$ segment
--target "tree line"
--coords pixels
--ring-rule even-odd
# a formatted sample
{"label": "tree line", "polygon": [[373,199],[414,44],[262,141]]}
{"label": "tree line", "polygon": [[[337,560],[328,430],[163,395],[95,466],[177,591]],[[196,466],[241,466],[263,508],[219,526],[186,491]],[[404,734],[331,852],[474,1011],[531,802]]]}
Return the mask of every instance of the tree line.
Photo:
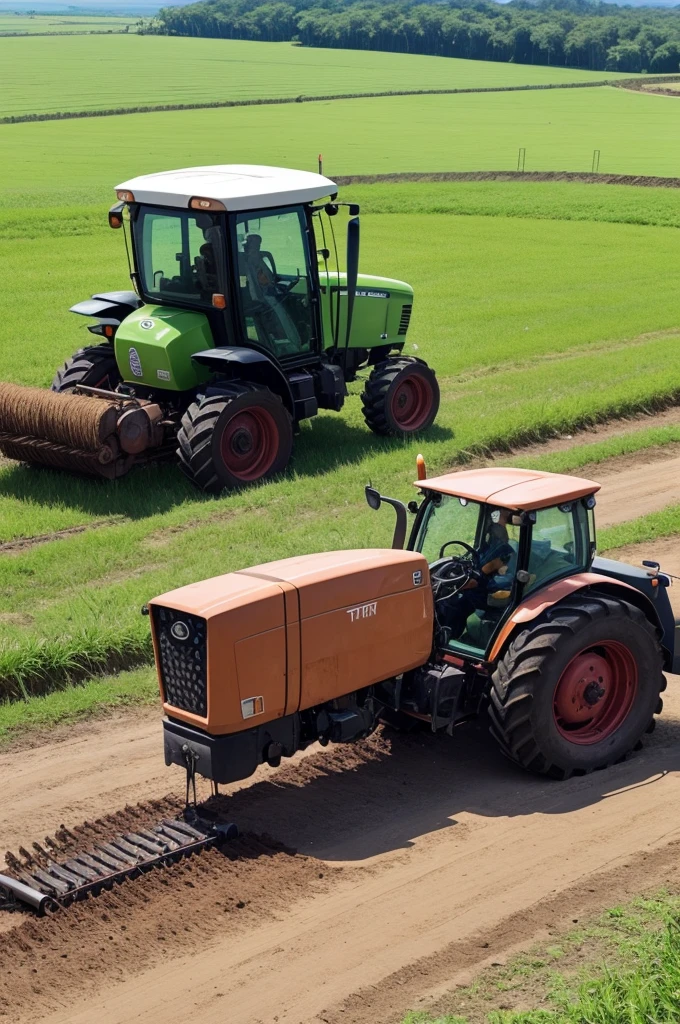
{"label": "tree line", "polygon": [[680,71],[680,9],[634,8],[590,0],[514,0],[502,5],[489,0],[439,0],[435,3],[424,3],[419,0],[218,0],[200,0],[185,6],[162,9],[153,21],[143,23],[139,30],[146,33],[271,41],[291,41],[305,46],[378,50],[484,60],[627,72],[672,73]]}

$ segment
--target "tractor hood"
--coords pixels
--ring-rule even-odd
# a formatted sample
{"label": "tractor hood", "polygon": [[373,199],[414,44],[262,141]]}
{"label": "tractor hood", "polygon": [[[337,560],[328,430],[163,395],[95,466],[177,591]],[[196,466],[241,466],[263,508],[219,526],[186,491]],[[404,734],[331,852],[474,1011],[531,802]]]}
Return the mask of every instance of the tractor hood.
{"label": "tractor hood", "polygon": [[[377,346],[403,344],[410,319],[413,301],[413,289],[407,282],[359,273],[358,278],[349,345],[356,348],[371,348]],[[347,305],[347,273],[319,271],[323,327],[324,348],[330,348],[333,344],[338,293],[340,297],[340,321],[339,340],[344,347]]]}
{"label": "tractor hood", "polygon": [[192,363],[191,355],[215,346],[207,316],[201,313],[157,305],[145,305],[124,319],[117,330],[114,343],[117,364],[125,383],[143,384],[154,388],[175,391],[184,391],[207,379],[209,371]]}

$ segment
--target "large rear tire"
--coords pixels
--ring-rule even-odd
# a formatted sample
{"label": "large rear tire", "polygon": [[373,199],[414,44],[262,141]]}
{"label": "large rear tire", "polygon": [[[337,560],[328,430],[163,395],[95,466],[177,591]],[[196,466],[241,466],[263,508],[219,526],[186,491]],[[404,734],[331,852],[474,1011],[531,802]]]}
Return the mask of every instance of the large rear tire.
{"label": "large rear tire", "polygon": [[286,468],[292,454],[293,440],[292,421],[280,398],[268,389],[251,383],[238,382],[223,385],[219,393],[205,397],[190,406],[184,415],[177,437],[180,467],[194,484],[205,491],[218,492],[226,488],[236,488],[272,477]]}
{"label": "large rear tire", "polygon": [[114,390],[123,380],[118,368],[113,348],[109,343],[81,348],[57,371],[51,385],[51,390],[58,392],[71,391],[78,385],[102,388],[106,390]]}
{"label": "large rear tire", "polygon": [[662,711],[661,693],[665,689],[662,656],[655,628],[639,608],[618,597],[589,593],[562,601],[516,636],[493,672],[489,709],[491,731],[506,755],[530,771],[560,779],[586,774],[623,760],[632,750],[640,748],[642,736],[654,728],[654,715]]}
{"label": "large rear tire", "polygon": [[406,436],[425,430],[433,423],[439,409],[440,393],[435,374],[424,361],[411,357],[392,357],[376,365],[371,373],[362,396],[363,415],[369,428],[378,435],[395,437]]}

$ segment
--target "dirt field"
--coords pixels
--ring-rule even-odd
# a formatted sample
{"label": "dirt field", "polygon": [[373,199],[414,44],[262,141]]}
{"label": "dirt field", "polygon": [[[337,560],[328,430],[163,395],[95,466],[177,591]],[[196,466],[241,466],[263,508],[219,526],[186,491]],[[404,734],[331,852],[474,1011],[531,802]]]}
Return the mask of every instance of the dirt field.
{"label": "dirt field", "polygon": [[[266,769],[220,798],[219,813],[238,822],[243,836],[224,855],[215,850],[125,884],[115,891],[42,920],[18,913],[0,919],[0,1021],[60,1024],[175,1024],[190,1017],[206,1024],[230,1019],[243,1024],[385,1024],[399,1021],[405,1010],[435,1003],[442,990],[467,981],[476,969],[627,896],[663,885],[680,886],[680,688],[672,676],[663,715],[643,751],[612,770],[558,784],[529,776],[504,761],[487,735],[484,724],[462,727],[452,738],[379,733],[361,746],[310,751],[276,772]],[[28,846],[64,824],[85,836],[96,830],[120,830],[141,819],[151,820],[182,807],[183,777],[163,764],[159,714],[145,711],[83,724],[33,748],[18,746],[0,756],[0,830],[5,850]],[[601,464],[598,520],[604,526],[680,500],[678,451],[670,448]],[[644,553],[659,556],[671,572],[680,570],[676,542],[658,542]]]}

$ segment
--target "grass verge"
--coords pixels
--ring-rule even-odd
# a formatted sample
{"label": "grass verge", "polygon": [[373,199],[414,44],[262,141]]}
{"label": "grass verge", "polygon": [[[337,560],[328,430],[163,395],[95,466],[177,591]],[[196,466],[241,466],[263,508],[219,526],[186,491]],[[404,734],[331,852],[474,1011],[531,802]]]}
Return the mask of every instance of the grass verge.
{"label": "grass verge", "polygon": [[651,427],[625,433],[599,441],[576,446],[567,450],[527,456],[518,455],[508,459],[499,460],[499,464],[513,465],[518,468],[528,468],[557,473],[572,473],[587,466],[594,466],[609,459],[675,443],[680,441],[680,423],[659,427]]}
{"label": "grass verge", "polygon": [[21,734],[75,721],[105,711],[111,711],[131,706],[152,705],[158,702],[158,689],[155,670],[148,667],[134,671],[123,672],[115,676],[91,679],[79,686],[16,702],[5,702],[0,704],[0,749]]}
{"label": "grass verge", "polygon": [[402,1024],[676,1024],[680,1017],[680,897],[663,891],[653,898],[642,898],[614,908],[586,926],[568,932],[549,947],[537,948],[514,959],[506,967],[488,969],[470,987],[457,989],[440,1002],[441,1014],[409,1013]]}

